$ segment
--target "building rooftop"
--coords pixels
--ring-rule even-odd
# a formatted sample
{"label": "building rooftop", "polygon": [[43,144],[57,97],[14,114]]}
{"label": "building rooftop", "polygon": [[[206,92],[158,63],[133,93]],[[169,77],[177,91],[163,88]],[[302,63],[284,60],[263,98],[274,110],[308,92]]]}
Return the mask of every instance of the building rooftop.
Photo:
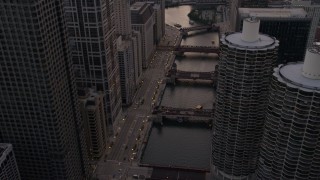
{"label": "building rooftop", "polygon": [[268,18],[303,18],[307,16],[307,12],[302,8],[280,9],[282,8],[239,8],[239,13],[241,17],[249,17]]}
{"label": "building rooftop", "polygon": [[297,63],[294,63],[285,65],[280,67],[279,70],[279,74],[281,78],[286,82],[292,85],[292,86],[304,88],[304,89],[315,90],[320,91],[320,80],[318,79],[311,79],[304,76],[302,74],[303,63],[301,62]]}
{"label": "building rooftop", "polygon": [[237,32],[235,33],[227,34],[224,39],[222,37],[222,43],[224,43],[228,45],[230,47],[234,47],[242,49],[250,49],[254,50],[259,49],[259,50],[264,49],[268,49],[269,47],[273,47],[276,45],[278,45],[278,41],[274,38],[270,36],[263,34],[259,34],[258,36],[258,40],[253,42],[249,42],[241,40],[242,34],[241,32]]}

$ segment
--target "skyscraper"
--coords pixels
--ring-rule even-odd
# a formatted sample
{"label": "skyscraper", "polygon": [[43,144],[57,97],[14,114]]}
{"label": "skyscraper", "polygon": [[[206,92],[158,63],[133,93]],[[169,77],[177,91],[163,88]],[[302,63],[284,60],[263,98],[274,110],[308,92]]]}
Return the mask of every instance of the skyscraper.
{"label": "skyscraper", "polygon": [[263,131],[264,115],[267,97],[269,80],[272,73],[272,68],[276,61],[279,42],[274,38],[267,35],[259,34],[259,27],[260,21],[254,18],[244,19],[243,32],[230,33],[225,35],[221,38],[220,47],[221,48],[220,55],[217,94],[213,126],[212,147],[212,171],[216,179],[222,178],[227,179],[250,179],[256,168],[258,159],[259,149],[259,145]]}
{"label": "skyscraper", "polygon": [[303,61],[305,53],[307,46],[309,33],[311,29],[312,23],[312,17],[307,17],[308,13],[302,8],[283,9],[277,8],[239,8],[239,11],[237,25],[237,31],[241,30],[243,20],[249,17],[256,17],[260,19],[260,32],[266,34],[276,37],[280,42],[278,54],[278,64],[286,63],[291,62]]}
{"label": "skyscraper", "polygon": [[75,81],[68,43],[68,39],[62,0],[56,0],[46,1],[35,0],[31,1],[0,1],[0,65],[1,69],[0,74],[0,142],[7,142],[13,145],[20,173],[23,179],[83,179],[88,171],[86,147],[84,139],[84,133],[75,91]]}
{"label": "skyscraper", "polygon": [[20,176],[16,161],[14,153],[11,144],[8,144],[0,143],[0,179],[3,180],[19,180],[21,179]]}
{"label": "skyscraper", "polygon": [[320,50],[315,48],[311,48],[307,51],[304,63],[291,63],[286,65],[282,65],[274,69],[270,89],[268,105],[266,116],[265,129],[261,145],[261,149],[257,174],[257,179],[319,179],[320,175],[320,83]]}
{"label": "skyscraper", "polygon": [[152,7],[149,3],[143,2],[137,2],[132,5],[130,9],[131,11],[131,17],[132,29],[141,33],[142,47],[142,66],[143,68],[147,68],[149,62],[148,62],[155,48],[154,37],[154,24],[155,22],[154,11]]}
{"label": "skyscraper", "polygon": [[121,115],[122,110],[121,105],[120,79],[119,76],[119,65],[117,57],[116,37],[115,30],[116,27],[115,22],[114,1],[102,1],[90,0],[82,1],[64,0],[66,12],[68,31],[71,38],[72,56],[72,61],[75,68],[76,83],[78,88],[93,88],[104,93],[104,102],[107,122],[106,122],[109,132],[112,133],[116,121]]}
{"label": "skyscraper", "polygon": [[[130,5],[130,1],[128,0],[116,0],[115,3],[115,7],[114,5],[115,10],[116,26],[116,34],[119,35],[127,36],[131,36],[132,29],[131,26],[131,18]],[[127,38],[126,36],[125,38]]]}

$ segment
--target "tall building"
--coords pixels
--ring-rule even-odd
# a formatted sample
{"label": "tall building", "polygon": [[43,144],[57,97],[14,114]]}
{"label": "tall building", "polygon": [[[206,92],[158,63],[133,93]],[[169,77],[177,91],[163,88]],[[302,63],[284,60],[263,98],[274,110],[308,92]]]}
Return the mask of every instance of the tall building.
{"label": "tall building", "polygon": [[142,67],[146,69],[149,63],[150,62],[148,62],[155,48],[154,35],[154,26],[155,20],[154,11],[152,7],[149,3],[143,2],[135,2],[131,7],[131,17],[132,29],[140,32],[142,41]]}
{"label": "tall building", "polygon": [[274,69],[270,89],[265,124],[265,128],[262,141],[258,168],[257,173],[257,179],[319,179],[320,175],[320,83],[320,53],[319,49],[312,48],[307,51],[304,63],[291,63],[286,65],[282,65]]}
{"label": "tall building", "polygon": [[0,53],[0,118],[0,142],[8,142],[13,145],[21,177],[25,179],[84,179],[88,172],[86,146],[83,125],[80,117],[75,85],[75,81],[68,42],[67,31],[62,0],[43,1],[39,0],[31,1],[0,1],[0,42],[1,46]]}
{"label": "tall building", "polygon": [[135,84],[136,86],[135,79],[135,67],[134,69],[135,64],[134,61],[133,48],[131,39],[127,40],[123,38],[123,41],[120,35],[117,42],[119,63],[120,71],[121,92],[122,102],[123,105],[131,105],[132,101],[135,91]]}
{"label": "tall building", "polygon": [[116,25],[116,33],[117,35],[128,36],[128,37],[131,36],[132,29],[131,26],[131,20],[130,5],[130,1],[128,0],[116,0],[115,3],[115,7],[114,5],[115,11]]}
{"label": "tall building", "polygon": [[116,36],[115,32],[116,28],[114,7],[114,1],[101,1],[89,0],[85,1],[64,0],[65,4],[64,4],[66,12],[68,31],[71,38],[70,46],[72,47],[72,61],[75,68],[76,83],[78,88],[95,88],[95,90],[104,92],[104,101],[106,116],[106,123],[108,128],[108,132],[112,133],[117,121],[120,117],[122,112],[121,103],[120,81],[119,74],[119,64],[117,58]]}
{"label": "tall building", "polygon": [[3,180],[19,180],[21,179],[15,157],[11,144],[8,144],[0,143],[0,179]]}
{"label": "tall building", "polygon": [[262,136],[264,120],[264,115],[268,91],[269,80],[272,73],[272,69],[277,59],[277,53],[279,42],[274,38],[268,35],[259,34],[259,20],[254,18],[244,19],[243,29],[242,33],[229,33],[223,36],[220,41],[220,54],[217,93],[213,126],[212,139],[212,171],[214,175],[214,179],[250,179],[255,171],[258,160],[260,140]]}
{"label": "tall building", "polygon": [[307,47],[309,32],[311,28],[312,22],[312,17],[307,17],[308,13],[304,9],[300,8],[289,9],[269,8],[239,8],[239,14],[237,24],[237,31],[241,30],[243,20],[249,17],[255,17],[259,18],[261,22],[260,27],[260,32],[266,34],[276,37],[280,42],[278,55],[278,64],[289,62],[303,61],[305,53]]}
{"label": "tall building", "polygon": [[138,85],[141,78],[142,72],[143,71],[142,66],[142,46],[141,33],[138,31],[132,31],[132,43],[133,51],[134,61],[134,65],[135,71],[134,69],[135,77],[135,82],[136,86]]}
{"label": "tall building", "polygon": [[106,144],[108,136],[107,129],[105,123],[105,118],[104,97],[104,92],[98,92],[93,89],[84,89],[82,90],[78,90],[78,92],[80,103],[80,108],[81,116],[83,120],[86,131],[86,140],[88,147],[89,158],[93,159],[97,159],[101,157],[105,151],[106,147]]}

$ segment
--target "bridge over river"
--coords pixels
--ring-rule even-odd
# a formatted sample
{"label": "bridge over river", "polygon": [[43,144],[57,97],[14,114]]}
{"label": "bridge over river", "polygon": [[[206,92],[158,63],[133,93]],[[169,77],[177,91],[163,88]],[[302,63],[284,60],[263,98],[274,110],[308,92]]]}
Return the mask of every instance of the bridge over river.
{"label": "bridge over river", "polygon": [[220,49],[218,47],[212,46],[199,46],[183,45],[179,45],[177,46],[157,46],[157,50],[162,51],[174,51],[182,53],[185,52],[197,52],[210,53],[214,53],[218,54],[220,53]]}

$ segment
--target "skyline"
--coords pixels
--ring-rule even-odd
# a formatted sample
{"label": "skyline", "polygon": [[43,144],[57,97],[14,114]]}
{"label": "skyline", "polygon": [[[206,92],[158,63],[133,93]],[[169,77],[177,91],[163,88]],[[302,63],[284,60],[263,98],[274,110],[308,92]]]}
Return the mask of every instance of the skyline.
{"label": "skyline", "polygon": [[[292,7],[288,10],[274,8],[274,2],[260,1],[222,1],[216,2],[199,0],[187,2],[171,1],[131,1],[117,0],[113,1],[87,0],[81,2],[70,0],[41,1],[37,0],[26,2],[14,0],[0,2],[0,56],[1,74],[0,143],[8,143],[0,155],[6,159],[6,147],[14,157],[10,162],[19,172],[12,169],[15,179],[188,179],[266,179],[272,174],[273,178],[320,178],[320,174],[317,170],[320,153],[316,144],[310,151],[310,142],[317,143],[320,136],[320,129],[315,125],[320,119],[320,91],[318,86],[320,82],[319,47],[313,44],[320,21],[320,5],[314,5],[312,1],[298,2],[294,1],[280,6]],[[194,132],[211,130],[211,135],[203,133],[198,145],[212,153],[200,158],[210,165],[192,167],[192,150],[188,148],[195,140],[181,141],[181,147],[191,150],[184,155],[189,166],[180,161],[179,147],[173,149],[165,144],[174,140],[175,134],[160,136],[155,140],[155,133],[170,133],[166,129],[172,125],[177,128],[176,135],[184,131],[202,127]],[[160,157],[166,151],[176,153],[174,162],[155,161],[151,159],[153,153]],[[301,17],[291,14],[292,18],[279,19],[271,11],[282,13],[300,11]],[[8,172],[7,165],[0,161],[1,172]],[[150,148],[153,143],[158,143],[159,149]],[[290,93],[279,86],[293,90],[297,93]],[[303,161],[306,156],[312,163],[307,164]],[[289,106],[292,101],[294,94],[297,102]],[[270,134],[283,137],[275,140]],[[148,153],[148,162],[142,160]],[[214,24],[201,24],[205,22],[214,22]],[[280,103],[280,93],[284,97]],[[297,140],[289,140],[293,135]],[[10,175],[2,174],[5,179]],[[172,136],[172,140],[163,138]],[[171,5],[178,6],[165,8]]]}

